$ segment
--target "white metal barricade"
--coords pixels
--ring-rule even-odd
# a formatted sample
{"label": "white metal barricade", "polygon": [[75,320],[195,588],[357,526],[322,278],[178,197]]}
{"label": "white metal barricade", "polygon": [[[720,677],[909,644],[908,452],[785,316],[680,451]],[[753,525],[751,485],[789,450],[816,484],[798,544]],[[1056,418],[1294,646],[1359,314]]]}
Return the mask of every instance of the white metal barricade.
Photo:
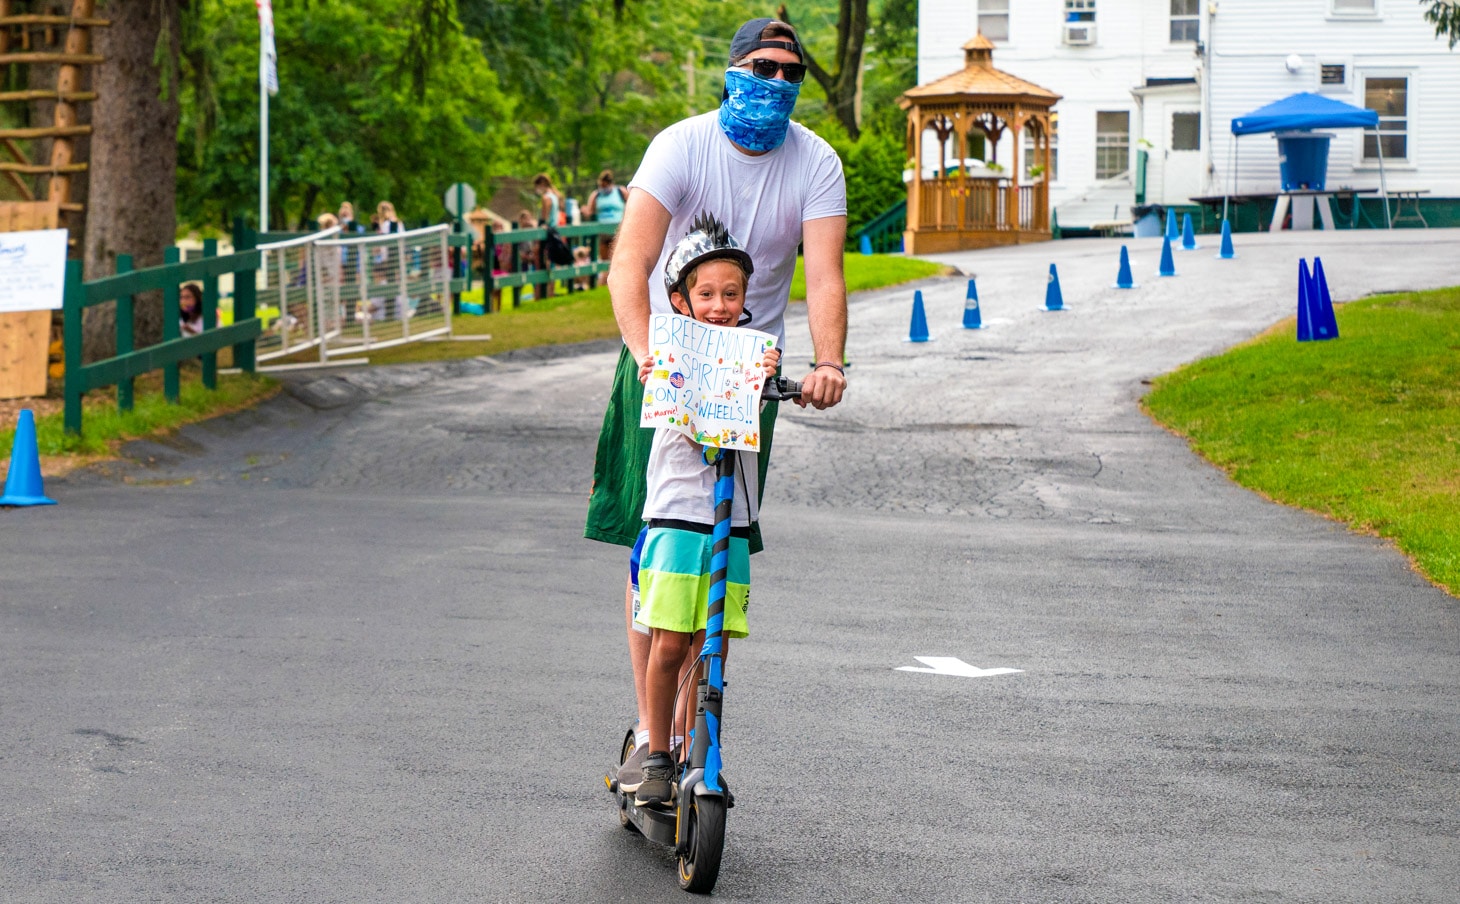
{"label": "white metal barricade", "polygon": [[261,363],[296,354],[321,344],[321,332],[318,327],[316,292],[316,280],[311,277],[312,249],[316,242],[336,236],[340,231],[338,226],[314,234],[257,246],[262,255],[261,270],[256,280],[257,292],[256,311],[264,323],[264,332],[257,341],[257,361]]}
{"label": "white metal barricade", "polygon": [[441,225],[399,233],[327,238],[313,242],[317,326],[321,361],[327,361],[333,356],[358,354],[375,349],[451,334],[451,270],[447,239],[449,226]]}

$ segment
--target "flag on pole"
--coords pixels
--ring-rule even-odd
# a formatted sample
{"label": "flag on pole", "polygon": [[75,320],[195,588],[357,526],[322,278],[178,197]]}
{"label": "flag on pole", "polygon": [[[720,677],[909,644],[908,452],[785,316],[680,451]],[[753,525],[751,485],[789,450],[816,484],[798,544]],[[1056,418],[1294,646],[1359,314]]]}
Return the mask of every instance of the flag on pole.
{"label": "flag on pole", "polygon": [[256,0],[260,23],[261,33],[260,60],[260,84],[265,87],[270,96],[277,95],[279,87],[276,63],[276,51],[271,0]]}

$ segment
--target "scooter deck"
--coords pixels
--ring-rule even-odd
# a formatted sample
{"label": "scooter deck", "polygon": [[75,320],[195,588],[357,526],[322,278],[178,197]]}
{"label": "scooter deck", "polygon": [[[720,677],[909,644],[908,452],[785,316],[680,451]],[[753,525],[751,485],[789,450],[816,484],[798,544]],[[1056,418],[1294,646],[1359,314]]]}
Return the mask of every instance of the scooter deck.
{"label": "scooter deck", "polygon": [[672,848],[676,843],[676,815],[673,809],[660,809],[642,808],[635,806],[632,796],[621,794],[622,803],[630,820],[646,839]]}
{"label": "scooter deck", "polygon": [[626,817],[643,836],[653,842],[672,847],[676,845],[676,814],[674,809],[641,808],[634,804],[634,794],[617,790],[616,784],[617,766],[612,766],[605,777],[605,782],[610,791],[614,794],[621,809]]}

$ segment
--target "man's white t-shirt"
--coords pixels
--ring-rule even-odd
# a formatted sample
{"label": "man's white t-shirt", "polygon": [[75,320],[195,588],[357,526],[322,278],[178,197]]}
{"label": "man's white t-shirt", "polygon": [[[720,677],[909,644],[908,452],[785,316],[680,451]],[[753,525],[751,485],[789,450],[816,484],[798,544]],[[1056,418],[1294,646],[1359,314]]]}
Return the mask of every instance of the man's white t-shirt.
{"label": "man's white t-shirt", "polygon": [[[647,470],[647,493],[643,516],[644,520],[665,519],[688,521],[703,524],[714,524],[714,502],[715,467],[704,462],[702,447],[674,429],[661,427],[655,430]],[[758,460],[755,452],[737,451],[731,525],[739,528],[758,520]]]}
{"label": "man's white t-shirt", "polygon": [[734,146],[718,126],[718,110],[678,122],[655,136],[629,186],[647,191],[671,213],[671,223],[649,287],[652,311],[672,312],[663,280],[664,266],[673,247],[689,232],[692,221],[704,210],[716,216],[745,247],[755,267],[747,288],[746,309],[753,317],[746,326],[777,336],[779,348],[785,349],[784,317],[804,221],[847,215],[845,180],[840,160],[828,143],[800,124],[791,121],[785,141],[778,148],[759,156],[748,155]]}

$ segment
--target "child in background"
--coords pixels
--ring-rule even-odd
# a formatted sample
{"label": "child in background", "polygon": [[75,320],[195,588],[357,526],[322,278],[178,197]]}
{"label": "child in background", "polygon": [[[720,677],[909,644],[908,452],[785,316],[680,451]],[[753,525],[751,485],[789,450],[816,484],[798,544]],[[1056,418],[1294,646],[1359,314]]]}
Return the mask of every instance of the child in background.
{"label": "child in background", "polygon": [[[652,632],[646,694],[650,717],[646,738],[636,743],[649,749],[640,774],[624,785],[625,771],[620,772],[620,789],[635,792],[636,806],[662,807],[671,805],[675,795],[672,727],[676,692],[689,651],[703,642],[709,606],[715,473],[710,450],[670,427],[656,429],[647,471],[647,495],[643,515],[647,525],[640,537],[637,575],[640,594],[635,621]],[[746,285],[754,267],[748,254],[719,221],[706,212],[693,222],[691,232],[675,246],[664,269],[670,302],[678,313],[704,323],[725,327],[740,327],[750,320],[744,311]],[[758,517],[758,472],[755,452],[729,451],[739,456],[733,503],[723,632],[728,638],[747,635],[746,607],[749,589],[749,527]],[[651,353],[640,362],[639,381],[646,381],[655,362]],[[766,372],[774,374],[780,353],[773,349],[766,357]]]}
{"label": "child in background", "polygon": [[201,334],[204,328],[203,311],[203,301],[201,287],[193,283],[181,285],[179,299],[180,336],[184,338]]}
{"label": "child in background", "polygon": [[[591,264],[591,252],[588,246],[576,246],[573,251],[574,261],[574,266],[579,267]],[[591,288],[592,276],[580,276],[573,279],[575,291],[583,291]]]}

